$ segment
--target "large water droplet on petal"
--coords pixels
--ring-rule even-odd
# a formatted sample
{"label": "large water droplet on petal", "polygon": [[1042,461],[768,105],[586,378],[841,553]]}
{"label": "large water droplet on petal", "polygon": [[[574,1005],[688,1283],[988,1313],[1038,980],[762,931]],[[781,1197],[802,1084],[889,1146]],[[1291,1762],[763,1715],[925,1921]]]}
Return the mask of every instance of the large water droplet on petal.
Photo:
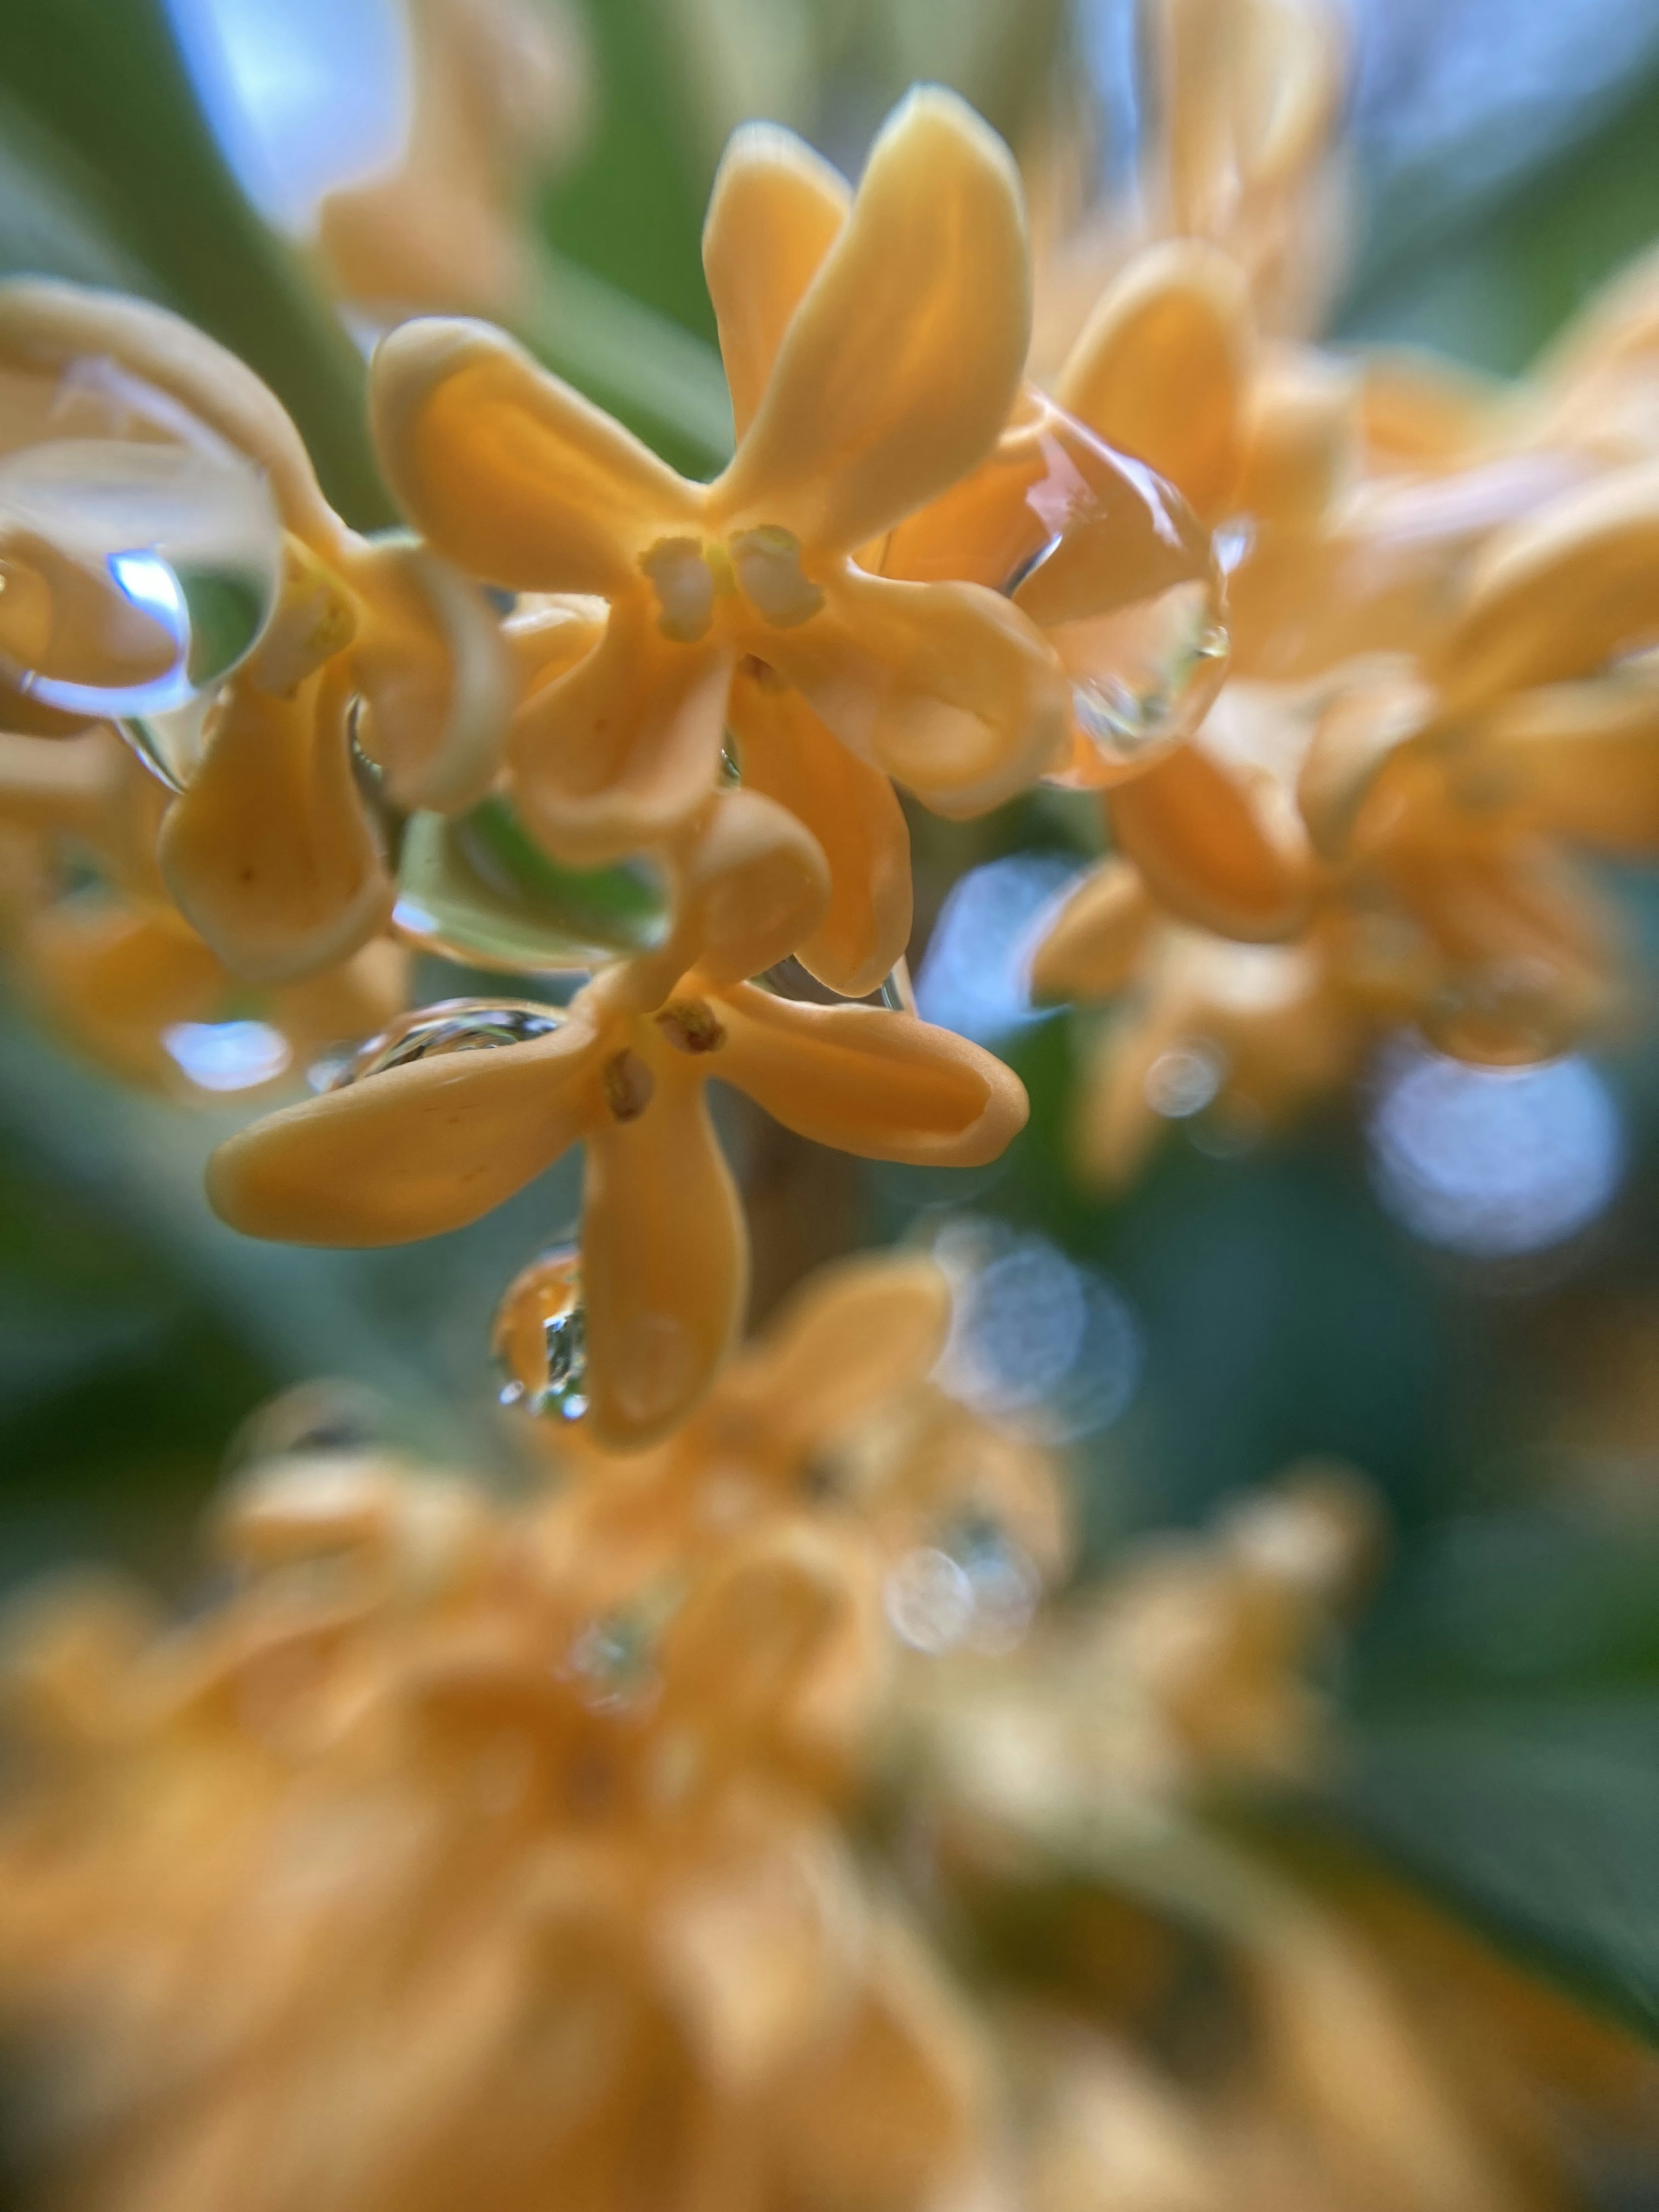
{"label": "large water droplet on petal", "polygon": [[922,581],[958,578],[1005,591],[1043,632],[1059,655],[1073,684],[1073,756],[1049,780],[1073,787],[1101,787],[1140,772],[1194,732],[1221,686],[1229,658],[1222,573],[1207,534],[1179,492],[1141,464],[1110,448],[1042,394],[1029,389],[994,454],[980,469],[892,533],[882,551],[881,573]]}
{"label": "large water droplet on petal", "polygon": [[503,1377],[499,1402],[539,1417],[573,1422],[586,1412],[585,1331],[580,1252],[574,1246],[564,1246],[541,1256],[514,1279],[501,1301],[495,1323],[492,1348]]}
{"label": "large water droplet on petal", "polygon": [[653,949],[662,943],[670,927],[667,884],[660,868],[643,858],[596,870],[571,869],[551,860],[526,832],[508,800],[494,795],[463,816],[452,818],[424,811],[410,817],[402,842],[394,922],[402,935],[424,949],[466,963],[514,973],[572,972]]}
{"label": "large water droplet on petal", "polygon": [[281,524],[264,476],[174,400],[103,361],[86,361],[59,373],[0,370],[0,676],[27,696],[66,713],[114,716],[167,712],[219,682],[255,646],[276,605],[283,558]]}
{"label": "large water droplet on petal", "polygon": [[553,1032],[564,1018],[557,1009],[538,1005],[477,1000],[444,1000],[406,1013],[330,1066],[319,1087],[334,1091],[408,1063],[442,1054],[508,1047],[530,1042]]}

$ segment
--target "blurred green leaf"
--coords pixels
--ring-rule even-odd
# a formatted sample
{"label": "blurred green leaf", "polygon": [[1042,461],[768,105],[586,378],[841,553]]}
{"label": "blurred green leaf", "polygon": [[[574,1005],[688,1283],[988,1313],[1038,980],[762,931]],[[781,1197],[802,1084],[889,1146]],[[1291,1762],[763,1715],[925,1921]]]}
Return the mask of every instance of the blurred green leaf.
{"label": "blurred green leaf", "polygon": [[239,189],[200,111],[161,0],[0,0],[0,65],[9,100],[32,125],[35,152],[55,146],[66,169],[97,184],[81,196],[122,260],[149,273],[149,289],[240,356],[273,386],[295,416],[331,499],[360,527],[379,526],[394,519],[368,448],[362,402],[362,364],[355,347],[307,278],[301,262],[265,226]]}
{"label": "blurred green leaf", "polygon": [[1659,1533],[1599,1514],[1555,1509],[1458,1521],[1414,1544],[1353,1647],[1345,1686],[1348,1722],[1340,1762],[1321,1797],[1321,1815],[1509,1951],[1659,2041]]}
{"label": "blurred green leaf", "polygon": [[1617,1698],[1576,1700],[1373,1728],[1360,1734],[1329,1796],[1334,1815],[1371,1848],[1497,1942],[1657,2043],[1659,2039],[1659,1691]]}

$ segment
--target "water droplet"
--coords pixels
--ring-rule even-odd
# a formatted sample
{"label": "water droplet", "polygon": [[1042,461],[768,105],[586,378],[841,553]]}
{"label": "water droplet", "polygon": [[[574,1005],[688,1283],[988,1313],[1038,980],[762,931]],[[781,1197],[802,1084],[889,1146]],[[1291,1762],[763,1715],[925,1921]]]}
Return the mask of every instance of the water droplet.
{"label": "water droplet", "polygon": [[292,1048],[280,1031],[260,1020],[234,1019],[212,1023],[177,1023],[162,1030],[162,1044],[184,1074],[199,1089],[217,1093],[230,1093],[254,1088],[276,1079],[289,1067]]}
{"label": "water droplet", "polygon": [[492,1350],[503,1377],[498,1398],[501,1405],[539,1417],[574,1422],[586,1413],[585,1331],[580,1252],[574,1246],[564,1246],[541,1256],[514,1279],[498,1308],[492,1339]]}
{"label": "water droplet", "polygon": [[938,1656],[958,1645],[966,1635],[973,1616],[975,1600],[972,1584],[963,1567],[944,1550],[928,1546],[908,1551],[889,1572],[884,1589],[884,1605],[890,1625],[904,1644],[931,1656]]}
{"label": "water droplet", "polygon": [[0,671],[16,689],[51,708],[88,716],[165,714],[221,681],[256,644],[277,601],[282,558],[281,526],[264,476],[176,401],[102,359],[55,370],[0,369]]}
{"label": "water droplet", "polygon": [[424,950],[460,961],[515,973],[582,972],[605,961],[653,950],[664,942],[670,923],[667,884],[660,869],[645,859],[593,871],[564,867],[549,857],[527,833],[508,800],[497,794],[457,818],[419,811],[410,817],[402,841],[394,922],[401,934]]}
{"label": "water droplet", "polygon": [[114,726],[139,759],[172,793],[181,793],[188,787],[207,750],[209,718],[220,695],[216,689],[204,691],[177,708],[146,715],[118,718]]}
{"label": "water droplet", "polygon": [[1454,1059],[1489,1066],[1520,1066],[1555,1056],[1568,1048],[1581,1023],[1582,997],[1553,964],[1534,956],[1479,962],[1456,971],[1423,1007],[1419,1024],[1429,1042]]}
{"label": "water droplet", "polygon": [[894,531],[883,550],[883,573],[921,581],[957,577],[1005,591],[1047,635],[1073,681],[1073,757],[1048,780],[1073,787],[1104,787],[1139,771],[1193,732],[1220,688],[1229,659],[1221,568],[1207,535],[1180,494],[1140,463],[1110,448],[1042,395],[1029,389],[991,459],[934,504]]}
{"label": "water droplet", "polygon": [[586,1703],[598,1711],[611,1711],[640,1699],[654,1684],[652,1655],[654,1640],[649,1623],[638,1613],[619,1610],[594,1619],[576,1638],[569,1652],[568,1670]]}
{"label": "water droplet", "polygon": [[830,1006],[859,1005],[912,1013],[916,1012],[916,1002],[907,961],[902,958],[879,986],[862,997],[847,998],[812,975],[796,957],[790,955],[750,980],[772,995],[803,1004]]}
{"label": "water droplet", "polygon": [[532,1042],[554,1031],[564,1018],[556,1008],[523,1003],[460,999],[440,1002],[408,1012],[349,1053],[335,1066],[324,1087],[334,1091],[410,1062],[447,1054],[509,1047]]}
{"label": "water droplet", "polygon": [[965,1574],[972,1596],[972,1611],[963,1639],[974,1650],[994,1656],[1010,1651],[1025,1637],[1042,1594],[1041,1577],[1025,1553],[996,1522],[981,1520],[969,1522],[947,1540],[946,1549]]}
{"label": "water droplet", "polygon": [[1143,1085],[1144,1094],[1152,1111],[1167,1119],[1184,1119],[1199,1113],[1214,1099],[1225,1074],[1225,1057],[1214,1047],[1200,1042],[1173,1048],[1158,1055],[1146,1072]]}

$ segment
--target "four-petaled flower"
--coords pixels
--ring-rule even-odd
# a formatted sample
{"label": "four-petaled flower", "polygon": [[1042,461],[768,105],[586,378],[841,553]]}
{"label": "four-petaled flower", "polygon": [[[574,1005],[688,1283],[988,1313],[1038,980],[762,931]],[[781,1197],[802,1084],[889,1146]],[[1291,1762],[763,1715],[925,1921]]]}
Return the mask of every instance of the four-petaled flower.
{"label": "four-petaled flower", "polygon": [[520,1044],[412,1059],[289,1109],[233,1139],[214,1157],[208,1183],[214,1205],[232,1224],[256,1235],[320,1244],[380,1245],[427,1236],[470,1222],[500,1203],[579,1140],[586,1146],[582,1249],[589,1419],[600,1442],[636,1448],[666,1432],[701,1396],[737,1336],[746,1297],[747,1243],[740,1206],[709,1122],[703,1091],[711,1074],[732,1084],[798,1134],[867,1158],[925,1164],[976,1164],[997,1157],[1025,1120],[1026,1097],[1016,1076],[977,1046],[904,1013],[787,1001],[748,981],[787,955],[822,920],[830,891],[817,845],[782,808],[753,792],[717,797],[671,856],[678,921],[664,947],[599,971],[548,1033]]}
{"label": "four-petaled flower", "polygon": [[849,996],[873,989],[904,949],[910,915],[906,833],[890,776],[944,814],[973,814],[1012,794],[1047,765],[1064,738],[1066,688],[1036,629],[996,591],[974,584],[898,582],[867,573],[855,556],[983,459],[1000,433],[1018,384],[1029,328],[1027,246],[1018,179],[1002,143],[951,94],[914,93],[879,135],[851,206],[842,179],[788,133],[752,125],[735,134],[715,182],[703,245],[739,438],[734,460],[714,483],[690,483],[486,324],[417,319],[392,332],[376,353],[370,384],[378,451],[399,503],[434,548],[469,574],[514,591],[598,595],[611,607],[604,641],[568,675],[536,690],[518,713],[508,751],[516,799],[532,830],[562,860],[599,864],[672,834],[702,805],[731,729],[745,782],[785,803],[830,858],[831,903],[800,956],[813,974]]}

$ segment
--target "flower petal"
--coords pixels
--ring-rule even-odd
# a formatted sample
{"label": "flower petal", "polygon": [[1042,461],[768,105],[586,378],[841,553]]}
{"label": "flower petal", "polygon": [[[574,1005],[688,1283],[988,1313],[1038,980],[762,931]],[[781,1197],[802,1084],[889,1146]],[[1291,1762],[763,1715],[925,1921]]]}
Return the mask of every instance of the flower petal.
{"label": "flower petal", "polygon": [[46,1018],[96,1059],[128,1079],[187,1090],[162,1042],[162,1031],[174,1023],[210,1021],[223,1001],[228,981],[222,965],[197,934],[169,911],[154,912],[112,902],[64,900],[29,920],[21,936],[22,973]]}
{"label": "flower petal", "polygon": [[1060,404],[1113,447],[1141,459],[1181,491],[1201,517],[1212,523],[1229,513],[1242,455],[1242,414],[1253,337],[1250,304],[1243,274],[1231,258],[1199,239],[1181,239],[1148,247],[1129,263],[1103,296],[1062,369],[1056,394]]}
{"label": "flower petal", "polygon": [[325,557],[337,556],[355,541],[320,493],[305,444],[277,398],[242,362],[178,315],[143,301],[42,277],[0,282],[0,362],[47,370],[88,359],[107,361],[182,404],[203,423],[265,471],[285,526]]}
{"label": "flower petal", "polygon": [[744,984],[721,995],[726,1036],[716,1071],[795,1133],[857,1156],[916,1164],[977,1165],[998,1158],[1026,1121],[1028,1106],[1023,1085],[1001,1061],[966,1039],[905,1014],[857,1006],[829,1007],[779,999]]}
{"label": "flower petal", "polygon": [[906,951],[913,920],[908,832],[889,777],[860,760],[830,734],[799,694],[784,687],[740,677],[732,692],[732,714],[745,787],[776,799],[813,835],[830,864],[830,906],[819,927],[797,946],[797,955],[809,972],[844,996],[860,997],[878,988]]}
{"label": "flower petal", "polygon": [[761,399],[788,324],[847,218],[853,198],[843,177],[793,132],[763,123],[749,123],[732,134],[715,177],[702,236],[702,263],[716,317],[738,438],[743,437]]}
{"label": "flower petal", "polygon": [[515,796],[526,824],[553,856],[574,866],[602,866],[661,840],[684,823],[713,792],[723,739],[733,660],[720,644],[687,645],[663,637],[642,595],[632,594],[615,605],[602,641],[569,672],[536,692],[521,708],[510,732],[509,755]]}
{"label": "flower petal", "polygon": [[1659,849],[1659,684],[1614,678],[1601,681],[1550,686],[1504,701],[1480,729],[1480,750],[1493,749],[1536,820],[1551,833],[1609,852],[1650,854]]}
{"label": "flower petal", "polygon": [[461,1226],[489,1212],[544,1170],[605,1114],[599,1088],[596,1030],[578,1003],[561,1028],[529,1043],[435,1056],[392,1067],[277,1113],[230,1139],[209,1162],[209,1200],[223,1219],[246,1234],[299,1243],[332,1246],[378,1246],[407,1242]]}
{"label": "flower petal", "polygon": [[1143,948],[1152,915],[1152,902],[1138,870],[1120,859],[1109,860],[1088,875],[1067,900],[1032,959],[1031,984],[1034,998],[1046,1003],[1097,1000],[1115,995],[1127,983]]}
{"label": "flower petal", "polygon": [[827,1444],[892,1395],[923,1382],[942,1352],[952,1315],[950,1285],[940,1267],[927,1258],[862,1254],[818,1270],[789,1299],[760,1340],[730,1371],[724,1388],[786,1445],[804,1453]]}
{"label": "flower petal", "polygon": [[1392,758],[1430,725],[1435,702],[1432,691],[1415,678],[1409,661],[1383,665],[1369,679],[1358,679],[1335,695],[1319,718],[1298,777],[1296,800],[1316,853],[1330,861],[1343,860],[1365,804]]}
{"label": "flower petal", "polygon": [[786,527],[812,550],[852,551],[955,481],[988,452],[1006,421],[1023,368],[1030,326],[1028,249],[1018,179],[1006,148],[959,98],[935,88],[915,91],[895,111],[875,143],[848,220],[788,325],[766,393],[730,468],[712,495],[723,514]]}
{"label": "flower petal", "polygon": [[495,611],[471,582],[422,546],[391,542],[370,548],[376,583],[371,617],[352,657],[366,711],[358,732],[363,749],[386,772],[387,794],[400,809],[457,812],[483,799],[495,778],[520,694],[520,670]]}
{"label": "flower petal", "polygon": [[181,911],[234,973],[251,981],[281,981],[342,960],[377,932],[389,916],[393,893],[379,846],[355,785],[343,696],[338,686],[318,677],[289,699],[275,698],[241,684],[232,686],[197,776],[163,822],[158,848],[163,876]]}
{"label": "flower petal", "polygon": [[635,1119],[623,1121],[602,1113],[589,1129],[582,1239],[589,1420],[599,1442],[618,1449],[642,1449],[679,1422],[703,1395],[740,1334],[747,1297],[748,1240],[739,1200],[709,1121],[702,1068],[669,1066],[662,1056],[649,1104]]}
{"label": "flower petal", "polygon": [[826,605],[809,623],[770,636],[768,659],[836,738],[865,760],[911,788],[934,811],[957,818],[985,811],[1030,783],[1053,763],[1066,738],[1069,693],[1057,660],[1032,623],[999,593],[973,584],[909,582],[873,576],[851,567],[825,586]]}
{"label": "flower petal", "polygon": [[819,927],[830,899],[830,884],[824,857],[810,832],[793,815],[763,793],[744,789],[724,794],[714,802],[693,848],[680,862],[677,890],[682,912],[673,941],[683,968],[695,964],[699,977],[709,988],[720,989],[761,972],[793,952]]}
{"label": "flower petal", "polygon": [[701,495],[615,421],[537,364],[506,336],[483,323],[434,318],[407,322],[382,340],[370,367],[371,408],[376,445],[388,483],[406,513],[437,550],[471,576],[511,589],[612,594],[638,580],[637,560],[659,537],[698,525]]}
{"label": "flower petal", "polygon": [[1446,714],[1469,712],[1510,691],[1593,673],[1616,653],[1659,638],[1659,465],[1650,462],[1602,475],[1490,538],[1475,562],[1460,618],[1445,641],[1439,677]]}
{"label": "flower petal", "polygon": [[1273,942],[1297,934],[1309,919],[1314,884],[1306,838],[1285,796],[1267,777],[1226,770],[1197,743],[1181,747],[1145,775],[1113,790],[1108,805],[1119,848],[1139,871],[1154,898],[1178,917],[1223,935],[1254,942]]}

